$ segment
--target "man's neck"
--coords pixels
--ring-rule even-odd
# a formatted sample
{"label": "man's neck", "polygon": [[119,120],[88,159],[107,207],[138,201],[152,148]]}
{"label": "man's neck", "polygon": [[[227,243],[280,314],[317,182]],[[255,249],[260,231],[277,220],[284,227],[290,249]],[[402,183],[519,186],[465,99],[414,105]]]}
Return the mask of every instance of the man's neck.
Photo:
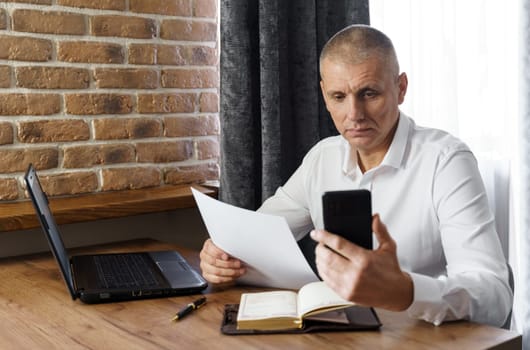
{"label": "man's neck", "polygon": [[392,143],[396,131],[397,129],[398,123],[397,121],[395,125],[387,136],[385,142],[375,149],[367,150],[357,149],[357,160],[360,170],[364,173],[380,165],[385,157]]}
{"label": "man's neck", "polygon": [[384,158],[387,150],[377,152],[373,152],[368,154],[364,154],[357,150],[357,159],[359,167],[363,173],[367,172],[367,171],[380,165]]}

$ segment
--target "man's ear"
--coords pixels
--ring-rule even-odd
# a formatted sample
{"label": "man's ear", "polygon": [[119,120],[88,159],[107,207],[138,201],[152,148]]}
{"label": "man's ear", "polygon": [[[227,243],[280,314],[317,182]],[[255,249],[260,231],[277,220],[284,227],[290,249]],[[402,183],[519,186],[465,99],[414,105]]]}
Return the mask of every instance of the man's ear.
{"label": "man's ear", "polygon": [[408,83],[408,79],[407,75],[404,72],[399,75],[398,80],[399,93],[398,98],[398,104],[402,104],[404,101],[405,96],[407,91]]}
{"label": "man's ear", "polygon": [[323,80],[320,80],[320,84],[321,92],[327,109],[327,96],[325,92],[325,88],[324,85]]}

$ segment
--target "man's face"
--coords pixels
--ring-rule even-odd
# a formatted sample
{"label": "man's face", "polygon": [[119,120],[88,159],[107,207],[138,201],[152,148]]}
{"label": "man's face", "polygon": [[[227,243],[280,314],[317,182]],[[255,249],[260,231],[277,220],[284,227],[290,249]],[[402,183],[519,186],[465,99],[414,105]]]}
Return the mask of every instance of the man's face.
{"label": "man's face", "polygon": [[386,153],[391,143],[399,115],[398,106],[403,102],[407,86],[407,78],[405,74],[398,75],[395,71],[379,60],[374,59],[356,64],[345,63],[331,58],[325,58],[321,66],[321,88],[327,108],[338,131],[351,145],[363,154]]}

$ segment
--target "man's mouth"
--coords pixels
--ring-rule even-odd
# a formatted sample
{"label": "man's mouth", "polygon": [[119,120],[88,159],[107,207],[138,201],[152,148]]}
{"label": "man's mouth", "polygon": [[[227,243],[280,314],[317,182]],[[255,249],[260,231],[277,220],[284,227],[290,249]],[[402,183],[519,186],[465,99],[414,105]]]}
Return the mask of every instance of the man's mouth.
{"label": "man's mouth", "polygon": [[373,130],[370,128],[366,127],[364,128],[349,128],[345,130],[345,132],[347,135],[354,136],[365,136],[366,134],[371,132]]}

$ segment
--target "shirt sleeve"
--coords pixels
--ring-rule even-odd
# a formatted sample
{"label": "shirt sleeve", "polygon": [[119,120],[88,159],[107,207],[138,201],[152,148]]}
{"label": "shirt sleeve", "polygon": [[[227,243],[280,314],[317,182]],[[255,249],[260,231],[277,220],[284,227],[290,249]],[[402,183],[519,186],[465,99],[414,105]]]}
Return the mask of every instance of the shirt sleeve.
{"label": "shirt sleeve", "polygon": [[407,311],[411,317],[419,318],[437,325],[449,320],[466,319],[476,322],[499,326],[504,323],[512,306],[513,294],[508,282],[508,269],[495,228],[494,218],[489,207],[485,190],[474,156],[468,151],[457,151],[440,160],[433,184],[433,202],[438,218],[442,244],[447,264],[447,275],[432,277],[414,273],[410,273],[414,283],[414,299]]}
{"label": "shirt sleeve", "polygon": [[274,215],[283,216],[286,220],[296,240],[300,240],[313,228],[313,224],[308,206],[304,188],[304,178],[303,174],[306,166],[304,162],[293,174],[284,186],[278,188],[274,195],[266,200],[258,210],[260,212]]}

